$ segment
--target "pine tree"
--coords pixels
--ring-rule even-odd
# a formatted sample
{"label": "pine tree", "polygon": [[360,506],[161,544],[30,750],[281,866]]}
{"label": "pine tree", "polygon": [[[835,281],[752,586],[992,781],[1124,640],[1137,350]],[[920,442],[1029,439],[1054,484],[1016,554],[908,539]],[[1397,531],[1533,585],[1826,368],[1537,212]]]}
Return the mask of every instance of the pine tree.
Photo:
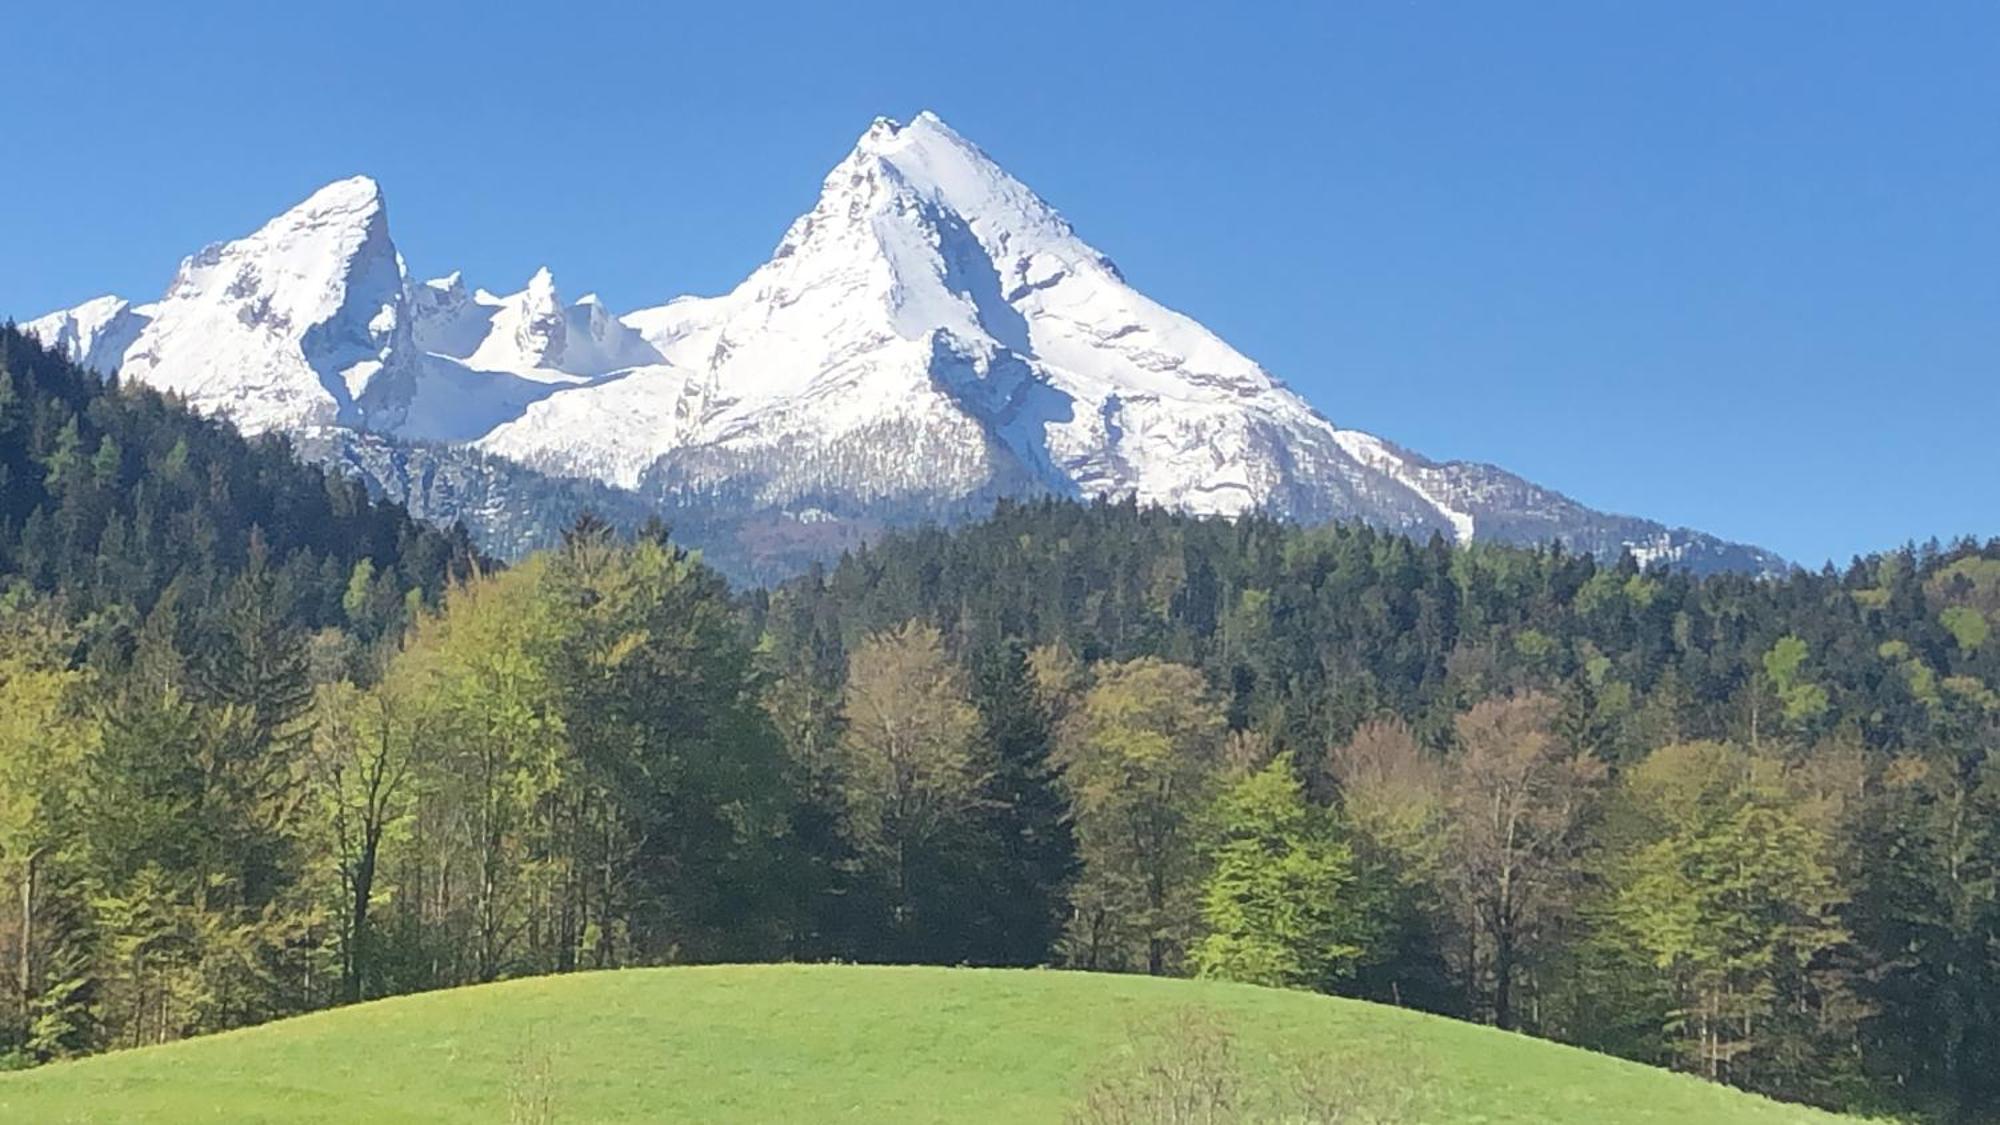
{"label": "pine tree", "polygon": [[992,645],[977,659],[971,682],[972,700],[978,711],[984,756],[994,765],[983,791],[979,885],[968,888],[984,917],[973,923],[984,961],[1003,964],[1045,964],[1051,957],[1068,911],[1068,889],[1077,867],[1074,837],[1052,759],[1052,721],[1031,675],[1026,654],[1016,641]]}

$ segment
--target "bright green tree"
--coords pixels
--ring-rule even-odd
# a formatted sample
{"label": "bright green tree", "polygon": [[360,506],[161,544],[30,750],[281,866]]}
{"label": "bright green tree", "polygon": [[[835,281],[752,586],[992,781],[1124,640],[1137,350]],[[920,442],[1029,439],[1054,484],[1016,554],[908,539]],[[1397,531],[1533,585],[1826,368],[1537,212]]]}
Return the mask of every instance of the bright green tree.
{"label": "bright green tree", "polygon": [[601,967],[679,957],[768,957],[783,939],[782,836],[789,807],[782,747],[757,695],[753,656],[725,582],[695,554],[675,546],[657,524],[624,541],[600,521],[583,519],[568,531],[537,584],[547,628],[530,651],[548,677],[568,754],[565,810],[552,810],[563,837],[557,847],[593,885],[564,888],[586,923],[589,963]]}
{"label": "bright green tree", "polygon": [[1805,675],[1804,664],[1810,652],[1806,642],[1796,635],[1788,634],[1777,640],[1763,656],[1762,664],[1765,674],[1780,704],[1782,718],[1787,726],[1796,730],[1805,730],[1827,713],[1831,699],[1825,688]]}
{"label": "bright green tree", "polygon": [[547,818],[537,811],[563,785],[564,732],[546,670],[530,651],[552,627],[535,587],[543,567],[539,559],[495,577],[469,583],[449,593],[442,613],[419,624],[405,653],[389,668],[388,680],[406,678],[425,700],[433,747],[420,783],[425,806],[417,846],[433,853],[419,861],[437,885],[435,915],[465,930],[458,943],[469,951],[473,979],[492,980],[514,966],[527,925],[522,915],[546,870],[532,860],[546,851]]}
{"label": "bright green tree", "polygon": [[1712,1079],[1766,1085],[1781,1052],[1781,1024],[1796,1013],[1812,1011],[1826,997],[1813,976],[1820,961],[1846,939],[1835,912],[1844,900],[1825,829],[1805,812],[1778,764],[1720,742],[1662,747],[1627,774],[1620,789],[1618,813],[1628,840],[1612,865],[1601,940],[1624,952],[1665,989],[1658,1030],[1676,1063]]}
{"label": "bright green tree", "polygon": [[375,943],[371,922],[386,837],[410,813],[416,772],[429,741],[421,706],[409,697],[409,677],[397,677],[364,691],[347,682],[326,685],[319,693],[312,765],[318,805],[316,823],[322,827],[341,889],[335,908],[340,924],[341,993],[348,1003],[363,999]]}
{"label": "bright green tree", "polygon": [[1352,854],[1338,835],[1330,812],[1308,803],[1289,754],[1281,754],[1265,767],[1233,784],[1220,798],[1213,813],[1215,838],[1208,850],[1210,869],[1201,892],[1201,914],[1206,933],[1190,950],[1190,961],[1197,975],[1277,986],[1324,989],[1349,974],[1362,953],[1363,909],[1355,893],[1357,885]]}
{"label": "bright green tree", "polygon": [[72,863],[77,846],[75,809],[81,764],[94,750],[98,730],[85,711],[90,676],[73,663],[78,638],[49,606],[0,599],[0,863],[16,891],[11,976],[18,1007],[17,1039],[38,1057],[65,1052],[79,1046],[57,1016],[68,1006],[61,974],[51,981],[49,967],[61,954],[61,936],[42,924],[43,907],[53,898],[51,871],[60,872]]}

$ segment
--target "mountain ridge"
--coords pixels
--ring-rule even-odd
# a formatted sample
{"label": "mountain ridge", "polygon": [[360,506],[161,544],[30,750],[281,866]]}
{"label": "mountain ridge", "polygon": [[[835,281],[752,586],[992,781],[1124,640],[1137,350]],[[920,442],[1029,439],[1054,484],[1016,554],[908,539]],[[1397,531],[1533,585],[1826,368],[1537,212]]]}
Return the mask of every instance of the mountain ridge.
{"label": "mountain ridge", "polygon": [[[566,303],[546,268],[511,295],[469,289],[459,273],[417,282],[392,244],[382,189],[366,176],[334,182],[245,238],[211,246],[185,261],[163,300],[143,307],[108,296],[23,325],[81,362],[178,393],[248,430],[318,435],[323,447],[412,443],[472,450],[547,478],[583,479],[663,511],[897,523],[975,513],[999,496],[1126,497],[1198,514],[1232,516],[1259,511],[1305,521],[1360,519],[1409,535],[1524,542],[1560,539],[1579,550],[1712,570],[1776,573],[1786,564],[1768,552],[1632,517],[1605,514],[1490,465],[1431,460],[1368,432],[1340,428],[1286,384],[1194,320],[1143,295],[1055,209],[928,110],[905,124],[879,117],[823,179],[818,202],[790,225],[767,261],[727,294],[677,298],[616,317],[591,295]],[[411,495],[411,482],[383,477],[394,458],[349,456],[342,461],[388,495]],[[486,535],[487,548],[507,552],[532,544]]]}

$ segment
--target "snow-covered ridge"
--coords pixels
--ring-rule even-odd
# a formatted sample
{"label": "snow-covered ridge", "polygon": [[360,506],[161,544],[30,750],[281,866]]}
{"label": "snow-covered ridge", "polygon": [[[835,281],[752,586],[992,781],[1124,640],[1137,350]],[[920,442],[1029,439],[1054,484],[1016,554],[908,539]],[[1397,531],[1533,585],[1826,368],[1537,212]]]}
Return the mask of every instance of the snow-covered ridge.
{"label": "snow-covered ridge", "polygon": [[1450,524],[1457,542],[1468,542],[1473,539],[1477,522],[1473,515],[1454,506],[1434,466],[1416,461],[1375,436],[1357,430],[1337,430],[1333,436],[1340,448],[1361,464],[1403,484],[1429,504]]}
{"label": "snow-covered ridge", "polygon": [[1208,515],[1267,510],[1304,519],[1361,517],[1406,533],[1529,539],[1559,536],[1590,550],[1636,547],[1661,558],[1684,558],[1698,537],[1592,511],[1489,467],[1431,462],[1370,434],[1338,428],[1284,384],[1195,321],[1146,297],[1039,196],[928,111],[905,124],[878,118],[824,179],[817,202],[788,228],[768,261],[722,296],[684,297],[617,317],[592,295],[566,303],[546,268],[506,296],[469,288],[459,273],[414,282],[391,241],[381,189],[363,176],[329,185],[247,237],[211,247],[185,261],[163,300],[142,308],[108,297],[29,323],[28,330],[100,370],[171,390],[251,431],[345,429],[387,437],[456,443],[555,475],[585,477],[676,505],[697,502],[845,517],[896,511],[969,509],[1000,494],[1123,495]]}
{"label": "snow-covered ridge", "polygon": [[22,326],[25,331],[38,337],[44,344],[58,349],[81,365],[102,372],[115,372],[122,366],[126,352],[150,321],[156,306],[134,306],[123,298],[103,295],[70,309],[46,315]]}

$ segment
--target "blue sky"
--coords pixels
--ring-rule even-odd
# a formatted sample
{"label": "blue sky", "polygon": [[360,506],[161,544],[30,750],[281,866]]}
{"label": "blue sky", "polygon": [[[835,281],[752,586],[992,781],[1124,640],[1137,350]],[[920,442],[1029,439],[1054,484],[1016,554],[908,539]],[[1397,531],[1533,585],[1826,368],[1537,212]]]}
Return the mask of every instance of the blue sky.
{"label": "blue sky", "polygon": [[419,274],[462,268],[473,283],[507,291],[546,262],[568,294],[595,288],[617,309],[727,288],[761,260],[872,117],[933,109],[1056,205],[1142,289],[1204,322],[1298,388],[1339,424],[1369,429],[1433,457],[1490,460],[1598,507],[1692,525],[1812,563],[1934,535],[2000,535],[2000,5],[1789,2],[1686,4],[874,4],[110,4],[82,1],[13,10],[4,90],[16,160],[0,182],[0,316],[26,317],[107,291],[155,297],[184,253],[248,231],[325,180],[364,171],[385,184],[397,243]]}

